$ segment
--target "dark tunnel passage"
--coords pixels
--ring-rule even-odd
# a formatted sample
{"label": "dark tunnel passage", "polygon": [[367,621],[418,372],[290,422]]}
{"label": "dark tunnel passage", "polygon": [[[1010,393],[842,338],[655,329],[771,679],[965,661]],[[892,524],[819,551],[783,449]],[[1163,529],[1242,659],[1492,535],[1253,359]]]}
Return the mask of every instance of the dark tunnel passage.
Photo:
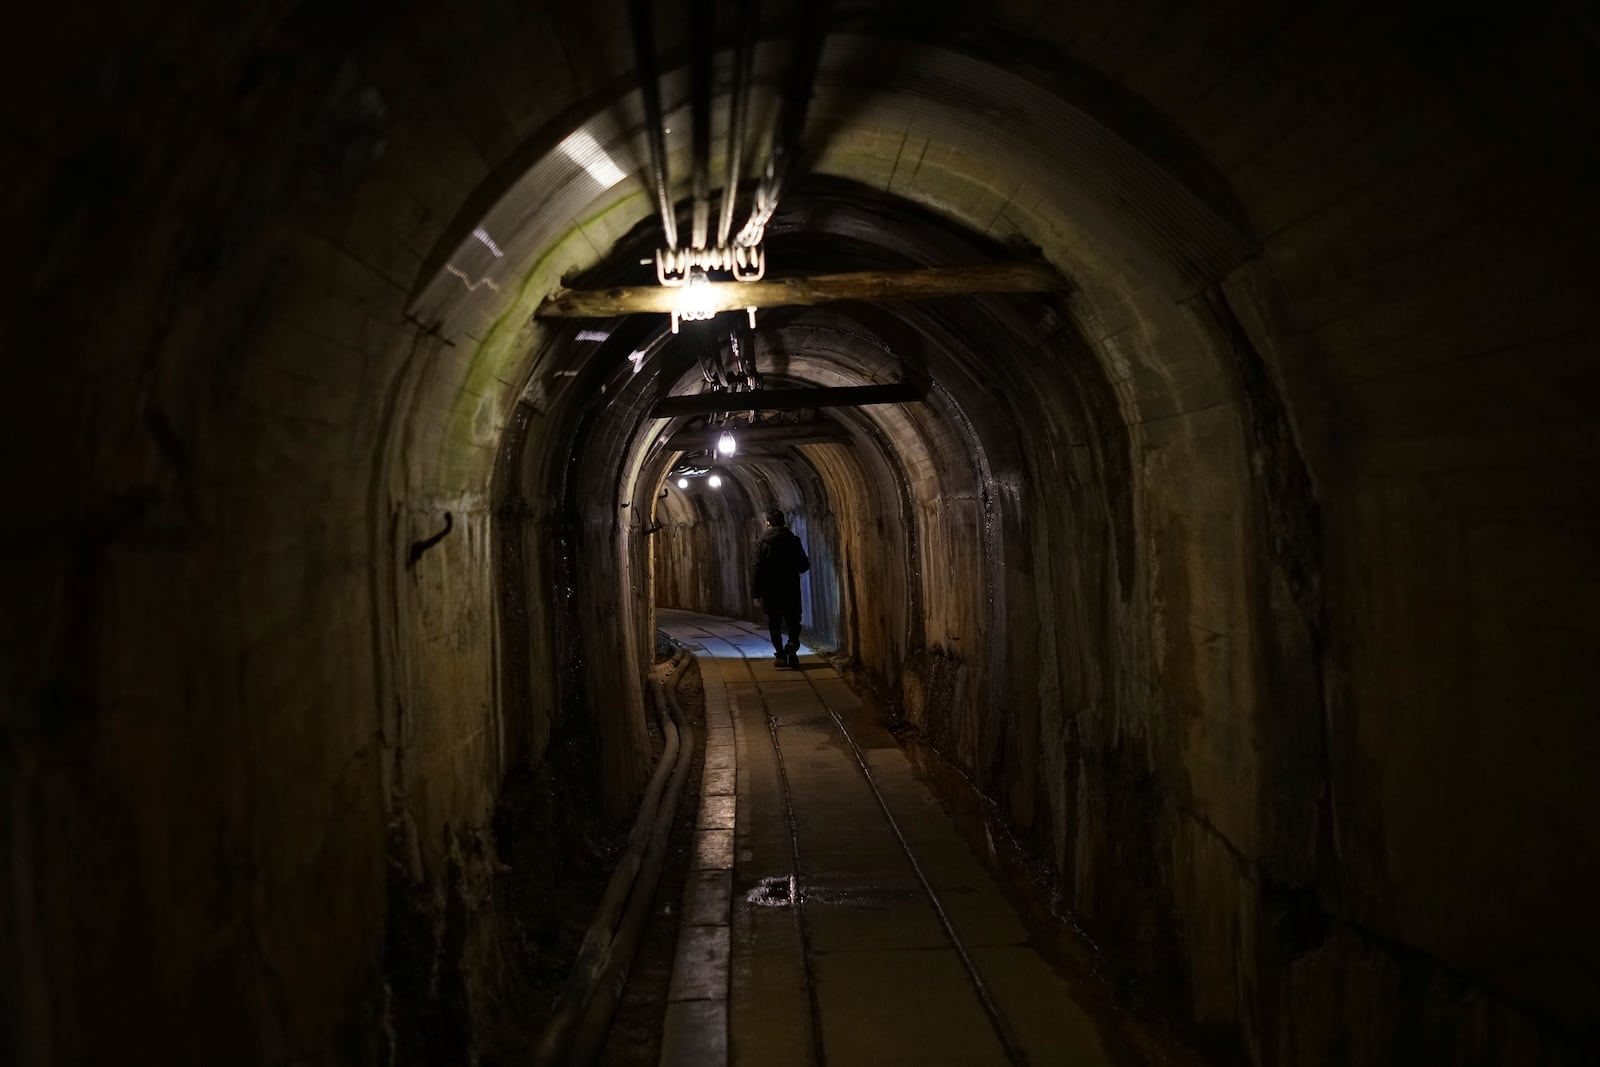
{"label": "dark tunnel passage", "polygon": [[[494,1062],[487,1035],[519,1012],[500,823],[507,795],[571,758],[588,791],[549,796],[556,820],[627,818],[652,772],[650,683],[660,608],[760,623],[748,579],[763,511],[781,508],[812,554],[804,591],[805,641],[972,783],[1047,880],[1054,908],[1094,945],[1102,979],[1228,1062],[1260,1064],[1580,1064],[1600,1056],[1600,717],[1593,671],[1600,543],[1597,337],[1600,19],[1588,5],[1005,2],[829,4],[794,171],[764,232],[771,278],[1047,263],[1059,290],[765,306],[674,326],[663,313],[556,319],[538,312],[553,293],[653,284],[662,231],[627,5],[414,1],[55,12],[11,41],[3,136],[12,273],[6,325],[8,500],[0,716],[0,1061],[203,1063]],[[745,196],[773,145],[810,7],[763,4],[755,36]],[[695,32],[676,4],[653,11],[671,201],[690,217]],[[913,400],[709,415],[692,401],[743,365],[769,390],[866,388]],[[735,5],[716,5],[712,161],[725,158]]]}

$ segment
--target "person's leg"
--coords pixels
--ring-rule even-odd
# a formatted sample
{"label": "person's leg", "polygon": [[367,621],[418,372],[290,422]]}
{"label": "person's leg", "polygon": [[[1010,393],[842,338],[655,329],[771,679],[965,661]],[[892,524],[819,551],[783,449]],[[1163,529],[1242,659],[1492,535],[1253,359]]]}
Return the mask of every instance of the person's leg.
{"label": "person's leg", "polygon": [[780,605],[776,604],[769,598],[763,602],[767,607],[770,638],[776,655],[784,652],[783,633],[784,616]]}
{"label": "person's leg", "polygon": [[798,600],[785,606],[785,621],[788,633],[788,642],[784,650],[787,657],[787,665],[792,668],[799,668],[797,653],[801,629],[801,606]]}

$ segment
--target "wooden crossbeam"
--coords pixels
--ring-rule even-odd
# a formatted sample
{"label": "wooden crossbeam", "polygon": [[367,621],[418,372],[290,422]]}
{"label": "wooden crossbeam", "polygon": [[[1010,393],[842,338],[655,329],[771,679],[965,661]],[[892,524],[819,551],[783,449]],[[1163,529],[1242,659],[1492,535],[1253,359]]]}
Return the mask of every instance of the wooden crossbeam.
{"label": "wooden crossbeam", "polygon": [[661,418],[751,410],[760,411],[775,411],[919,402],[923,399],[922,391],[910,382],[883,385],[823,388],[795,388],[738,392],[714,392],[669,396],[658,401],[650,411],[650,417]]}
{"label": "wooden crossbeam", "polygon": [[704,457],[688,461],[691,465],[698,464],[715,468],[723,468],[735,465],[769,463],[786,463],[794,458],[790,453],[765,451],[759,452],[747,452],[741,451],[732,456],[718,456],[713,460]]}
{"label": "wooden crossbeam", "polygon": [[[883,302],[1004,293],[1051,292],[1068,288],[1065,280],[1049,263],[1020,262],[896,271],[874,271],[830,274],[756,282],[711,281],[695,289],[694,300],[702,310],[719,312],[787,306],[811,306],[838,301]],[[669,313],[683,310],[686,288],[651,285],[591,290],[559,290],[541,303],[535,315],[542,318],[607,317],[638,313]]]}
{"label": "wooden crossbeam", "polygon": [[[770,424],[732,429],[741,451],[747,447],[770,445],[785,445],[848,440],[851,436],[843,427],[831,422],[820,423]],[[667,441],[665,447],[672,450],[689,451],[699,449],[715,449],[722,429],[711,431],[684,430],[672,435]]]}

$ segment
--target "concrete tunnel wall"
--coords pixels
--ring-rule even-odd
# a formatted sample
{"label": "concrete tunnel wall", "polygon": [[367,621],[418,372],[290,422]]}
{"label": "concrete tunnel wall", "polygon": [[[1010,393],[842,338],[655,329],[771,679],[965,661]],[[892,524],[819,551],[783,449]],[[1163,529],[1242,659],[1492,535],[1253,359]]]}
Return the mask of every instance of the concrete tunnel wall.
{"label": "concrete tunnel wall", "polygon": [[765,614],[752,603],[750,584],[756,544],[764,530],[764,513],[775,506],[784,510],[789,524],[806,546],[813,567],[802,582],[802,611],[807,645],[833,647],[838,634],[838,541],[826,495],[819,485],[820,475],[801,454],[754,461],[749,456],[736,456],[732,462],[714,462],[704,455],[684,461],[702,466],[711,465],[724,481],[714,490],[703,476],[691,478],[687,489],[679,489],[670,474],[657,499],[652,525],[658,527],[652,546],[652,583],[656,606],[681,608],[765,623]]}
{"label": "concrete tunnel wall", "polygon": [[[1596,502],[1593,13],[1573,4],[1514,10],[1005,3],[974,12],[843,3],[817,92],[811,169],[931,212],[928,245],[840,228],[801,260],[913,259],[980,234],[1037,246],[1074,284],[1069,298],[863,314],[850,327],[921,355],[933,387],[926,410],[864,416],[851,444],[803,446],[836,533],[839,646],[977,779],[1055,868],[1062,902],[1118,968],[1150,971],[1146,989],[1261,1063],[1580,1062],[1600,1016],[1600,937],[1583,917],[1597,873],[1594,688]],[[663,372],[630,374],[626,325],[603,348],[527,317],[563,273],[599,269],[650,210],[635,177],[601,190],[556,149],[594,116],[627,115],[631,61],[621,4],[545,9],[418,2],[392,12],[300,6],[245,22],[221,11],[122,26],[119,13],[48,32],[10,64],[32,91],[7,103],[13,287],[5,454],[15,456],[8,535],[0,953],[16,986],[0,1010],[8,1063],[92,1062],[133,1046],[162,1061],[341,1062],[464,1048],[504,1011],[489,818],[501,781],[574,720],[591,723],[611,801],[623,809],[645,768],[640,699],[653,567],[643,525],[669,461],[644,413]],[[798,348],[797,380],[870,380],[864,348],[819,343],[846,313],[763,316]]]}

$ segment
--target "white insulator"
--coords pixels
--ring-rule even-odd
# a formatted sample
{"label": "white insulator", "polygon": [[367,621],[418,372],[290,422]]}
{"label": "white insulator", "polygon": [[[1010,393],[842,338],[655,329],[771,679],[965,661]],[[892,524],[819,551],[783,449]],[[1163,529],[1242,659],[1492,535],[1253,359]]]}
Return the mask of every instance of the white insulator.
{"label": "white insulator", "polygon": [[734,275],[735,279],[741,281],[759,281],[764,277],[766,266],[764,247],[759,245],[749,247],[737,246],[733,249],[732,264],[729,268]]}
{"label": "white insulator", "polygon": [[655,256],[655,265],[659,283],[664,286],[680,286],[685,284],[691,263],[687,249],[657,249]]}

